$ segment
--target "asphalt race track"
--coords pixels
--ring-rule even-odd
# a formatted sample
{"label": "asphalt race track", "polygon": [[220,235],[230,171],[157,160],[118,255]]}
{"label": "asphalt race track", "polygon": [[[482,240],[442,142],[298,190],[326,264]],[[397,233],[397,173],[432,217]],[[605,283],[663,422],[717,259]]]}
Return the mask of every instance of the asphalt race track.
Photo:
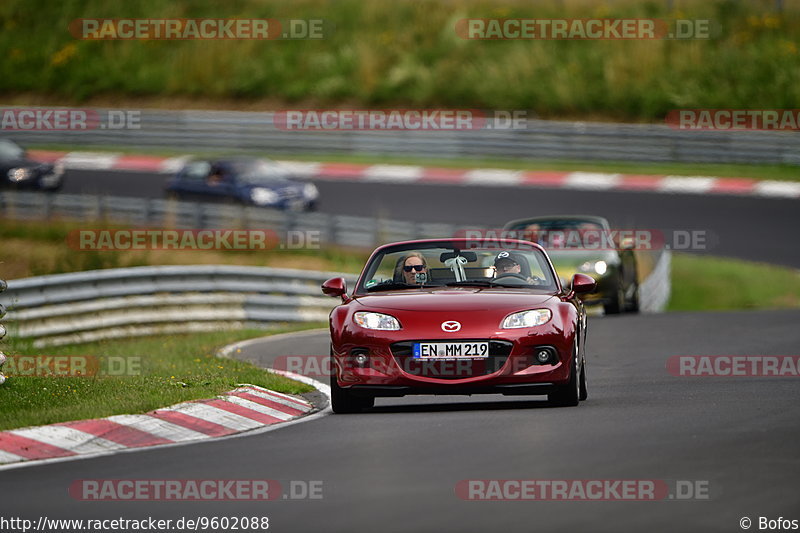
{"label": "asphalt race track", "polygon": [[[799,518],[800,494],[797,490],[800,390],[793,378],[691,378],[670,376],[664,365],[671,355],[784,355],[797,353],[799,311],[767,312],[686,313],[590,318],[589,400],[574,408],[553,408],[537,397],[412,397],[378,400],[374,411],[359,415],[331,415],[262,434],[207,443],[1,471],[0,482],[4,515],[38,518],[170,518],[206,516],[269,516],[271,531],[411,531],[415,532],[560,531],[740,531],[739,520],[747,515],[756,525],[759,516]],[[275,479],[285,486],[292,480],[323,481],[322,500],[252,502],[82,502],[71,499],[66,489],[77,479]],[[457,481],[471,479],[607,479],[692,481],[708,487],[709,500],[633,502],[605,501],[538,502],[532,501],[463,501],[454,494]],[[276,355],[327,354],[326,331],[263,341],[244,350],[240,356],[268,366]]]}
{"label": "asphalt race track", "polygon": [[[491,531],[741,531],[740,518],[749,517],[756,531],[759,517],[800,519],[800,493],[797,489],[800,395],[796,380],[789,377],[675,377],[666,370],[667,358],[678,355],[798,355],[800,310],[590,317],[588,348],[589,400],[574,408],[551,408],[542,397],[412,397],[377,400],[375,409],[360,415],[328,415],[266,433],[204,443],[0,471],[3,515],[30,518],[150,518],[269,516],[271,532],[340,531],[482,532]],[[506,220],[538,214],[589,213],[607,216],[614,226],[648,229],[705,230],[715,240],[707,253],[800,267],[796,233],[800,220],[796,200],[743,197],[480,187],[480,194],[470,187],[354,183],[319,181],[322,211],[432,222],[501,226]],[[286,488],[293,481],[323,482],[322,499],[258,502],[84,502],[71,498],[67,488],[79,479],[273,479]],[[455,493],[458,481],[478,479],[597,480],[662,480],[676,497],[657,501],[465,501]],[[64,192],[161,197],[164,175],[70,170]],[[237,355],[268,368],[279,355],[327,355],[327,331],[259,340]],[[708,498],[679,498],[678,485],[708,488]]]}
{"label": "asphalt race track", "polygon": [[[785,265],[800,268],[800,249],[797,245],[797,232],[800,227],[800,212],[797,199],[778,199],[738,196],[545,189],[482,186],[478,187],[443,185],[389,184],[316,180],[320,195],[319,208],[321,212],[382,217],[401,220],[463,224],[467,227],[481,225],[500,228],[509,220],[531,216],[572,213],[601,215],[609,219],[613,227],[663,231],[668,237],[674,231],[702,231],[706,237],[705,249],[698,252]],[[161,198],[167,175],[153,173],[68,170],[63,193],[109,194]]]}

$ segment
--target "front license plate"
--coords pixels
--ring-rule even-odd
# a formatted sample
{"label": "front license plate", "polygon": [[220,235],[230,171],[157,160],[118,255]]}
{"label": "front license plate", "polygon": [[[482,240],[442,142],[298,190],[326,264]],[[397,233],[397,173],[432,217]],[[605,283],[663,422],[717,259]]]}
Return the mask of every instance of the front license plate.
{"label": "front license plate", "polygon": [[488,358],[489,354],[489,342],[455,342],[453,343],[414,343],[413,348],[413,357],[420,359],[441,359],[464,358]]}

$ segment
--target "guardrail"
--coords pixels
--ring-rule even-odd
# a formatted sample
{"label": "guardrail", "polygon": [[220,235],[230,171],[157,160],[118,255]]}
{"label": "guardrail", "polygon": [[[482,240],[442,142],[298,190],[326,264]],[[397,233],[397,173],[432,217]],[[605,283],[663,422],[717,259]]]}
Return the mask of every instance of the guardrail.
{"label": "guardrail", "polygon": [[254,229],[274,231],[284,236],[291,232],[314,232],[320,244],[373,249],[379,244],[404,240],[453,236],[458,226],[451,224],[415,222],[367,217],[309,212],[282,211],[253,206],[200,203],[148,198],[58,194],[54,195],[34,192],[4,191],[0,193],[0,213],[7,218],[26,220],[74,219],[88,221],[105,221],[137,227],[143,226],[188,229]]}
{"label": "guardrail", "polygon": [[[4,338],[6,334],[6,329],[4,325],[0,322],[0,341]],[[6,290],[7,286],[6,281],[0,278],[0,293]],[[6,356],[0,351],[0,370],[1,370],[6,361]],[[4,317],[6,313],[6,309],[4,305],[0,302],[0,320]],[[5,375],[0,371],[0,386],[6,381]]]}
{"label": "guardrail", "polygon": [[7,291],[0,296],[0,303],[9,309],[8,316],[13,334],[21,338],[33,338],[38,346],[67,344],[138,335],[251,327],[262,328],[276,323],[325,321],[335,301],[320,294],[320,284],[331,277],[344,276],[352,285],[356,276],[331,272],[316,272],[288,269],[215,265],[205,266],[160,266],[100,270],[9,280]]}
{"label": "guardrail", "polygon": [[[100,270],[9,280],[7,291],[0,296],[0,305],[8,309],[13,334],[21,338],[33,338],[35,346],[59,345],[130,336],[252,327],[263,328],[277,323],[325,321],[335,301],[320,295],[320,284],[331,277],[344,276],[351,287],[357,276],[345,274],[288,269],[215,265],[211,266],[160,266]],[[640,307],[643,312],[663,311],[669,297],[670,255],[665,251],[656,263],[656,267],[640,286]]]}
{"label": "guardrail", "polygon": [[[117,146],[185,150],[205,149],[293,154],[298,153],[359,154],[470,158],[505,157],[533,159],[604,160],[658,162],[756,163],[800,165],[800,136],[793,132],[695,131],[674,130],[665,125],[624,124],[527,120],[524,129],[503,129],[501,123],[491,122],[491,128],[466,131],[288,131],[276,128],[273,112],[260,112],[140,110],[140,129],[103,129],[80,131],[15,131],[13,137],[24,144],[54,144],[90,146]],[[109,110],[97,109],[100,114]]]}
{"label": "guardrail", "polygon": [[669,301],[671,290],[671,252],[667,250],[660,252],[657,259],[654,267],[645,280],[641,282],[639,289],[640,293],[640,312],[647,313],[655,313],[664,311]]}

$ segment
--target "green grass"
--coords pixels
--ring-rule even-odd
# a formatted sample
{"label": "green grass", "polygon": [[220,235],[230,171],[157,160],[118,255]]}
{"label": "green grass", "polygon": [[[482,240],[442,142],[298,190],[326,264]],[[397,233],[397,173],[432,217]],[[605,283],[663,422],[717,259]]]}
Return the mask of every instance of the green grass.
{"label": "green grass", "polygon": [[[131,413],[141,413],[188,400],[209,398],[235,388],[238,383],[248,383],[287,393],[298,394],[310,391],[311,387],[270,373],[247,363],[231,359],[220,359],[215,356],[216,350],[222,346],[236,341],[266,335],[262,329],[133,338],[43,349],[35,349],[23,341],[0,344],[4,352],[10,355],[65,355],[126,357],[133,370],[137,360],[141,366],[141,375],[80,377],[35,377],[10,375],[8,381],[0,387],[0,404],[2,408],[0,430]],[[321,324],[286,327],[275,332],[321,327]],[[8,373],[11,366],[8,362],[4,370]]]}
{"label": "green grass", "polygon": [[[668,111],[681,108],[793,108],[800,99],[800,19],[797,2],[786,0],[783,14],[774,12],[774,1],[701,0],[651,1],[523,0],[380,1],[342,0],[296,0],[289,2],[189,0],[120,2],[77,0],[55,3],[49,0],[7,0],[0,4],[0,48],[5,52],[0,67],[0,95],[15,102],[102,103],[154,102],[165,107],[203,102],[206,106],[264,109],[292,106],[401,106],[529,110],[543,117],[660,122]],[[336,28],[323,40],[264,41],[252,40],[180,41],[93,41],[73,39],[67,29],[71,21],[86,17],[161,19],[210,17],[323,19]],[[460,39],[453,30],[458,19],[469,18],[680,18],[712,20],[719,33],[709,40],[624,40],[476,41]]]}
{"label": "green grass", "polygon": [[759,263],[715,257],[681,254],[675,253],[672,258],[672,292],[667,310],[674,311],[764,309],[800,308],[800,270]]}
{"label": "green grass", "polygon": [[[800,167],[793,165],[766,165],[687,163],[655,163],[612,161],[552,160],[508,158],[492,158],[470,157],[448,158],[416,157],[412,155],[390,156],[363,154],[270,154],[257,154],[274,159],[320,162],[335,162],[361,164],[389,164],[455,168],[492,168],[539,171],[575,171],[665,175],[734,177],[763,180],[800,181]],[[178,151],[169,149],[102,146],[95,147],[49,144],[28,147],[35,150],[78,151],[91,151],[131,154],[144,154],[168,157],[187,155],[187,151]],[[211,157],[231,154],[233,151],[208,150],[194,155],[201,157]]]}
{"label": "green grass", "polygon": [[46,222],[10,220],[0,217],[0,242],[4,243],[0,256],[0,278],[6,279],[98,269],[159,265],[225,264],[279,267],[354,273],[360,272],[369,252],[335,247],[325,247],[321,249],[239,251],[235,250],[193,250],[171,251],[167,250],[137,251],[78,251],[67,246],[67,235],[74,229],[113,229],[117,227],[109,224],[59,220]]}

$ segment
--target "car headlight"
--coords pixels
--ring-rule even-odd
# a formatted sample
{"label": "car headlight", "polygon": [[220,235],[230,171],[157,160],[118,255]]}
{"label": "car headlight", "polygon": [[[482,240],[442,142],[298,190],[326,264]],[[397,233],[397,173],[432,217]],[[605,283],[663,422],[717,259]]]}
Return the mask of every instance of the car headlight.
{"label": "car headlight", "polygon": [[317,187],[311,183],[307,183],[303,188],[303,195],[306,199],[310,200],[314,200],[318,198],[319,194]]}
{"label": "car headlight", "polygon": [[259,205],[272,204],[277,202],[279,198],[277,194],[273,191],[265,188],[257,188],[252,189],[251,194],[251,198],[253,202]]}
{"label": "car headlight", "polygon": [[605,261],[600,260],[595,262],[589,261],[583,263],[579,266],[578,270],[584,272],[588,272],[595,273],[599,275],[602,275],[606,273],[608,265]]}
{"label": "car headlight", "polygon": [[505,318],[501,326],[502,329],[525,328],[542,325],[548,322],[552,317],[552,312],[548,309],[535,309],[515,313],[510,315]]}
{"label": "car headlight", "polygon": [[382,330],[397,330],[401,329],[399,321],[395,317],[381,313],[369,312],[357,312],[354,316],[355,322],[360,326],[367,329]]}
{"label": "car headlight", "polygon": [[30,178],[33,174],[31,170],[27,168],[11,168],[7,174],[10,180],[14,182],[19,182]]}

